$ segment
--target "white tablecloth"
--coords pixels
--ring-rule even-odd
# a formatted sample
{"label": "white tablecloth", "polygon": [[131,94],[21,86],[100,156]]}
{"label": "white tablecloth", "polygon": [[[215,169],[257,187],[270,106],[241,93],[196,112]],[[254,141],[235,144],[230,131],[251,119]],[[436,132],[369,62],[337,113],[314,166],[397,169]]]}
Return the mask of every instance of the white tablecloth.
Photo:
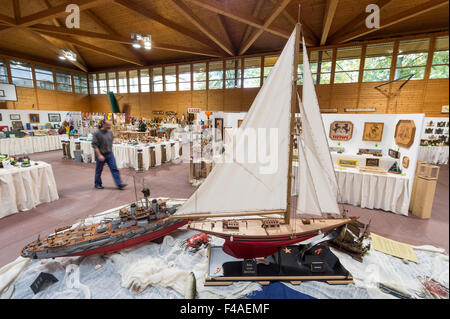
{"label": "white tablecloth", "polygon": [[30,154],[40,152],[50,151],[55,150],[62,149],[61,138],[58,134],[53,136],[38,136],[18,138],[14,138],[0,139],[0,154],[7,154],[12,156],[17,155]]}
{"label": "white tablecloth", "polygon": [[25,168],[12,168],[10,169],[0,168],[0,218],[22,211],[30,210],[40,204],[58,200],[59,198],[55,181],[51,165],[44,162],[35,162],[31,161],[32,166]]}
{"label": "white tablecloth", "polygon": [[448,163],[449,153],[449,146],[420,146],[419,149],[419,154],[418,159],[422,161],[426,161],[427,163],[434,164],[446,164]]}

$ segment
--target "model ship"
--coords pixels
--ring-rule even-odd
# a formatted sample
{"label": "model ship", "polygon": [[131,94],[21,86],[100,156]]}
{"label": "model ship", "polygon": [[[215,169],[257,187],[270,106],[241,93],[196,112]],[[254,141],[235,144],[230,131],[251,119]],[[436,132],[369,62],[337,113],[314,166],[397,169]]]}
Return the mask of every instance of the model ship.
{"label": "model ship", "polygon": [[[190,218],[188,228],[224,238],[223,251],[236,258],[255,258],[268,256],[289,245],[301,242],[321,234],[327,234],[357,218],[310,218],[304,216],[311,215],[322,216],[322,214],[341,215],[338,205],[338,186],[314,86],[306,49],[303,49],[303,102],[297,93],[297,68],[299,57],[300,24],[297,24],[276,64],[260,90],[235,136],[236,152],[246,150],[245,144],[248,138],[244,131],[250,129],[268,132],[277,129],[276,139],[271,139],[270,152],[278,165],[275,170],[268,169],[265,163],[238,162],[236,158],[245,158],[245,154],[237,154],[229,160],[219,161],[201,186],[178,210],[171,218]],[[292,165],[292,153],[293,137],[297,135],[299,155],[298,176],[297,180],[299,192],[296,209],[291,209]],[[297,108],[301,112],[302,130],[296,133],[294,121]],[[222,156],[227,157],[226,151]]]}
{"label": "model ship", "polygon": [[154,199],[149,202],[148,197],[149,193],[148,189],[143,189],[145,201],[138,201],[126,207],[120,209],[113,218],[105,218],[99,222],[88,226],[81,223],[75,226],[68,226],[55,229],[55,233],[50,235],[45,239],[38,239],[30,243],[22,249],[21,256],[37,259],[70,256],[81,256],[102,253],[102,254],[111,253],[162,237],[172,232],[188,222],[184,220],[174,220],[168,218],[173,214],[180,205],[175,205],[168,207],[167,201]]}

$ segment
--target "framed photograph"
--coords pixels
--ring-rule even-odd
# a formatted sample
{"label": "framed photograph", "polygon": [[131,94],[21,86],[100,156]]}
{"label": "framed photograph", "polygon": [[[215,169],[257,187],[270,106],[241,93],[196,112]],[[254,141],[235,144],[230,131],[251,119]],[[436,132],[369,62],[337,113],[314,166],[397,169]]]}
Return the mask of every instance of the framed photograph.
{"label": "framed photograph", "polygon": [[330,124],[329,136],[331,140],[345,141],[349,141],[352,137],[353,131],[353,123],[349,121],[335,121]]}
{"label": "framed photograph", "polygon": [[20,114],[10,114],[10,120],[13,121],[17,121],[21,120]]}
{"label": "framed photograph", "polygon": [[380,122],[365,122],[364,125],[363,140],[366,141],[374,141],[379,142],[382,140],[382,136],[384,127],[384,123]]}
{"label": "framed photograph", "polygon": [[371,167],[378,167],[379,165],[379,159],[370,158],[366,158],[366,166]]}
{"label": "framed photograph", "polygon": [[22,130],[24,129],[22,121],[13,121],[11,122],[12,124],[12,129],[15,130]]}
{"label": "framed photograph", "polygon": [[48,117],[49,122],[59,122],[57,123],[61,122],[61,115],[58,113],[50,113],[49,112]]}
{"label": "framed photograph", "polygon": [[339,158],[338,160],[338,164],[339,166],[348,167],[357,167],[357,163],[358,161],[354,159],[347,159]]}
{"label": "framed photograph", "polygon": [[400,152],[396,151],[392,149],[389,149],[388,154],[389,156],[393,158],[398,159],[400,158]]}
{"label": "framed photograph", "polygon": [[394,138],[397,145],[401,147],[408,148],[413,144],[415,136],[416,128],[415,124],[413,120],[401,120],[397,123]]}
{"label": "framed photograph", "polygon": [[39,123],[40,121],[40,119],[39,114],[29,114],[29,119],[30,123]]}
{"label": "framed photograph", "polygon": [[215,141],[223,141],[223,118],[215,118]]}

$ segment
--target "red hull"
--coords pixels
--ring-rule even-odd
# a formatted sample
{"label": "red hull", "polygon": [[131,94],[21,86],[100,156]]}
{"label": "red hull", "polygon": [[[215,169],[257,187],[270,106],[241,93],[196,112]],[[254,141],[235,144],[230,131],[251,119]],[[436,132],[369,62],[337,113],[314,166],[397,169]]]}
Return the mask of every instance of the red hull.
{"label": "red hull", "polygon": [[318,235],[315,231],[314,233],[302,234],[293,239],[289,237],[281,238],[233,238],[232,242],[230,238],[226,238],[225,244],[223,246],[223,251],[228,254],[236,258],[257,258],[269,256],[274,254],[281,248],[298,243]]}
{"label": "red hull", "polygon": [[154,240],[164,236],[170,233],[187,224],[188,221],[184,220],[166,228],[147,234],[143,236],[114,244],[95,249],[74,254],[67,256],[83,256],[95,254],[107,254],[111,253],[138,245],[142,243]]}

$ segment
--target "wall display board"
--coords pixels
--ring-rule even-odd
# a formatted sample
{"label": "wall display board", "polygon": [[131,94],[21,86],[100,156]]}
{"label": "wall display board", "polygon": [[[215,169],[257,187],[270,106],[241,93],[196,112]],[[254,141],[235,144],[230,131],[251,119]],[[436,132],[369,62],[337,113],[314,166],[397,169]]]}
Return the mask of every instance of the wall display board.
{"label": "wall display board", "polygon": [[346,141],[348,141],[352,139],[353,131],[353,123],[349,121],[335,121],[330,124],[329,136],[331,140]]}
{"label": "wall display board", "polygon": [[425,123],[423,132],[422,132],[420,144],[422,146],[449,146],[449,118],[443,117],[438,117],[436,118],[425,118]]}
{"label": "wall display board", "polygon": [[414,141],[416,131],[416,127],[414,121],[410,120],[399,120],[396,126],[395,135],[395,141],[397,145],[401,147],[408,148],[411,146]]}
{"label": "wall display board", "polygon": [[[50,123],[48,122],[61,124],[61,123],[65,118],[67,113],[71,111],[51,111],[31,110],[9,109],[5,109],[1,111],[3,116],[0,122],[0,126],[6,126],[12,129],[13,125],[18,128],[18,123],[15,122],[21,122],[23,127],[25,127],[27,123],[31,123],[33,125],[38,125],[39,129],[45,128],[45,124]],[[37,121],[39,122],[30,122],[30,114],[33,115],[31,120]],[[56,121],[57,119],[57,115],[59,115],[60,121]],[[52,119],[53,121],[49,121]]]}
{"label": "wall display board", "polygon": [[375,141],[380,142],[382,139],[383,131],[384,127],[384,123],[380,122],[365,122],[364,125],[363,140],[366,141]]}

